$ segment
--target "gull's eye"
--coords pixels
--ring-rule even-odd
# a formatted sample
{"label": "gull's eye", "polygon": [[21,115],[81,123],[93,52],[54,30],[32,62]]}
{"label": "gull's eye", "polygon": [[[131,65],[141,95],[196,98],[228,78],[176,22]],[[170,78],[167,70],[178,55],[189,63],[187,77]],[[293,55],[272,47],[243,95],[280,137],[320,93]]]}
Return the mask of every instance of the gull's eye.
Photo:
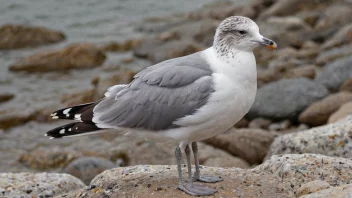
{"label": "gull's eye", "polygon": [[242,35],[245,35],[247,32],[243,30],[239,30],[238,33]]}

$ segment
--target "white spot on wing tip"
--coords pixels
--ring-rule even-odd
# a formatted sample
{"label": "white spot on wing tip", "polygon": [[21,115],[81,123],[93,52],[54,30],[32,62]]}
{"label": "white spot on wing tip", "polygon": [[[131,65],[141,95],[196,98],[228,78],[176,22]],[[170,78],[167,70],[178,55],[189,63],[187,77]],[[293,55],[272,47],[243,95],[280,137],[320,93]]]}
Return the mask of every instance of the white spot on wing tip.
{"label": "white spot on wing tip", "polygon": [[44,136],[48,136],[48,134],[44,134]]}
{"label": "white spot on wing tip", "polygon": [[49,139],[54,139],[54,137],[50,137]]}
{"label": "white spot on wing tip", "polygon": [[53,116],[52,119],[58,119],[60,117],[56,116]]}
{"label": "white spot on wing tip", "polygon": [[69,111],[73,108],[67,108],[69,109],[65,109],[63,112],[64,115],[65,113],[65,115],[69,113]]}
{"label": "white spot on wing tip", "polygon": [[65,129],[62,129],[58,132],[61,134],[65,134]]}
{"label": "white spot on wing tip", "polygon": [[74,120],[81,121],[81,114],[76,114]]}
{"label": "white spot on wing tip", "polygon": [[53,117],[57,115],[57,113],[53,113],[49,116]]}

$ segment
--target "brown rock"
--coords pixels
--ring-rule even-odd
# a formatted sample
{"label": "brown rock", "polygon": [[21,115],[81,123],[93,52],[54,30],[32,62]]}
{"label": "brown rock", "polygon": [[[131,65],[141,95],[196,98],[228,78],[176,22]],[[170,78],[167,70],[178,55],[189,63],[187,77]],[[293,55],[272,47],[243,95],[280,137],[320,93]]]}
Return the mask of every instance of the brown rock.
{"label": "brown rock", "polygon": [[10,93],[0,93],[0,103],[8,101],[14,98],[14,94]]}
{"label": "brown rock", "polygon": [[314,79],[316,74],[316,66],[312,65],[307,65],[303,66],[300,66],[296,68],[294,68],[286,72],[285,75],[286,78],[297,78],[304,77],[312,79]]}
{"label": "brown rock", "polygon": [[344,104],[349,101],[352,101],[352,93],[346,92],[341,92],[333,94],[332,94],[325,98],[312,104],[299,115],[299,121],[302,123],[308,124],[312,126],[317,126],[325,124],[328,120],[331,114],[332,114],[337,110]]}
{"label": "brown rock", "polygon": [[343,57],[347,57],[352,56],[352,44],[348,44],[340,47],[330,49],[319,54],[319,55],[316,59],[316,64],[319,65],[324,65],[335,60]]}
{"label": "brown rock", "polygon": [[351,78],[347,80],[340,86],[339,90],[342,91],[347,91],[352,92],[352,78]]}
{"label": "brown rock", "polygon": [[47,44],[56,43],[61,41],[65,39],[65,37],[63,33],[57,31],[42,27],[29,27],[28,26],[7,24],[0,27],[0,49],[15,49],[29,47],[34,47]]}
{"label": "brown rock", "polygon": [[247,119],[243,118],[241,120],[237,122],[234,126],[236,128],[244,128],[248,127],[249,121]]}
{"label": "brown rock", "polygon": [[245,160],[251,164],[257,164],[261,163],[265,156],[270,145],[274,139],[276,135],[275,133],[259,129],[232,129],[227,132],[206,140],[204,142],[208,144],[213,145],[214,147],[222,149],[230,153],[235,156],[237,156]]}
{"label": "brown rock", "polygon": [[250,122],[248,127],[250,128],[257,129],[268,129],[269,126],[272,122],[270,120],[263,118],[256,118]]}
{"label": "brown rock", "polygon": [[104,62],[106,57],[104,53],[100,49],[93,45],[85,43],[79,44],[73,44],[63,49],[31,55],[18,61],[8,68],[12,71],[40,72],[65,71],[69,69],[76,69],[89,68],[99,66]]}
{"label": "brown rock", "polygon": [[325,198],[329,197],[334,198],[344,198],[351,197],[352,193],[352,184],[346,184],[344,185],[339,186],[335,187],[332,187],[325,189],[320,190],[314,193],[309,194],[299,197],[302,198]]}
{"label": "brown rock", "polygon": [[141,42],[141,40],[136,39],[134,40],[127,40],[123,42],[112,42],[107,44],[102,47],[102,50],[106,52],[123,52],[131,50],[136,46],[140,44]]}
{"label": "brown rock", "polygon": [[80,92],[76,92],[71,94],[67,94],[63,95],[61,99],[62,103],[64,103],[67,107],[76,105],[81,104],[92,102],[94,99],[94,95],[95,91],[93,88],[89,88],[91,89],[84,90]]}
{"label": "brown rock", "polygon": [[121,70],[110,75],[105,77],[100,77],[95,87],[95,90],[93,96],[93,100],[98,100],[102,98],[109,87],[119,84],[125,84],[130,83],[133,79],[134,74],[135,76],[135,71],[128,69],[121,69]]}
{"label": "brown rock", "polygon": [[350,24],[343,27],[337,32],[328,40],[322,45],[322,49],[326,50],[340,45],[347,44],[351,43],[352,41],[352,24]]}
{"label": "brown rock", "polygon": [[340,108],[329,117],[328,122],[329,123],[335,122],[342,119],[351,114],[352,114],[352,102],[348,102],[344,104],[340,106]]}

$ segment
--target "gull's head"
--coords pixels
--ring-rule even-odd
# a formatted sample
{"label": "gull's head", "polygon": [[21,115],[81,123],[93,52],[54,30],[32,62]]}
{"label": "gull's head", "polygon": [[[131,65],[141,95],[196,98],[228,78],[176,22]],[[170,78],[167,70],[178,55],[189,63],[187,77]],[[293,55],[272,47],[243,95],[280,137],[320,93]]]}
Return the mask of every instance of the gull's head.
{"label": "gull's head", "polygon": [[222,21],[216,30],[213,47],[220,53],[225,55],[226,54],[233,49],[245,51],[252,51],[256,47],[262,45],[270,49],[277,49],[277,46],[275,42],[269,39],[262,36],[259,32],[259,28],[255,22],[250,19],[246,17],[238,16],[231,16]]}

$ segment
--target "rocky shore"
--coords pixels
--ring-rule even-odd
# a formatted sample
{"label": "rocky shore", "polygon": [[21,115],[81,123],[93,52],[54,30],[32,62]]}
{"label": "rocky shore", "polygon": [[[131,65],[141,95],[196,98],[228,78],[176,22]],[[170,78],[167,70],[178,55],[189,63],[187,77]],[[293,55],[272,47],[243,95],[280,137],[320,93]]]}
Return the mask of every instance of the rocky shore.
{"label": "rocky shore", "polygon": [[254,19],[260,27],[261,33],[277,42],[280,50],[274,51],[260,48],[255,51],[258,71],[258,90],[255,102],[249,113],[229,131],[200,143],[200,161],[204,174],[219,174],[224,178],[223,182],[209,185],[219,190],[215,197],[302,197],[306,198],[327,197],[352,197],[352,24],[349,19],[352,14],[352,3],[347,0],[323,0],[315,1],[293,0],[255,0],[249,4],[239,6],[232,2],[218,2],[187,13],[157,18],[149,18],[134,24],[136,32],[144,36],[124,41],[71,43],[67,44],[64,40],[69,38],[64,32],[43,27],[7,24],[0,26],[0,48],[4,53],[24,49],[33,51],[4,65],[12,77],[0,80],[0,197],[189,197],[176,189],[177,179],[175,169],[174,147],[121,136],[112,132],[84,137],[52,141],[42,136],[46,131],[65,122],[49,120],[49,113],[59,108],[100,99],[108,87],[120,83],[129,83],[135,73],[152,64],[171,58],[186,55],[211,46],[215,29],[221,20],[230,15],[242,15]]}

